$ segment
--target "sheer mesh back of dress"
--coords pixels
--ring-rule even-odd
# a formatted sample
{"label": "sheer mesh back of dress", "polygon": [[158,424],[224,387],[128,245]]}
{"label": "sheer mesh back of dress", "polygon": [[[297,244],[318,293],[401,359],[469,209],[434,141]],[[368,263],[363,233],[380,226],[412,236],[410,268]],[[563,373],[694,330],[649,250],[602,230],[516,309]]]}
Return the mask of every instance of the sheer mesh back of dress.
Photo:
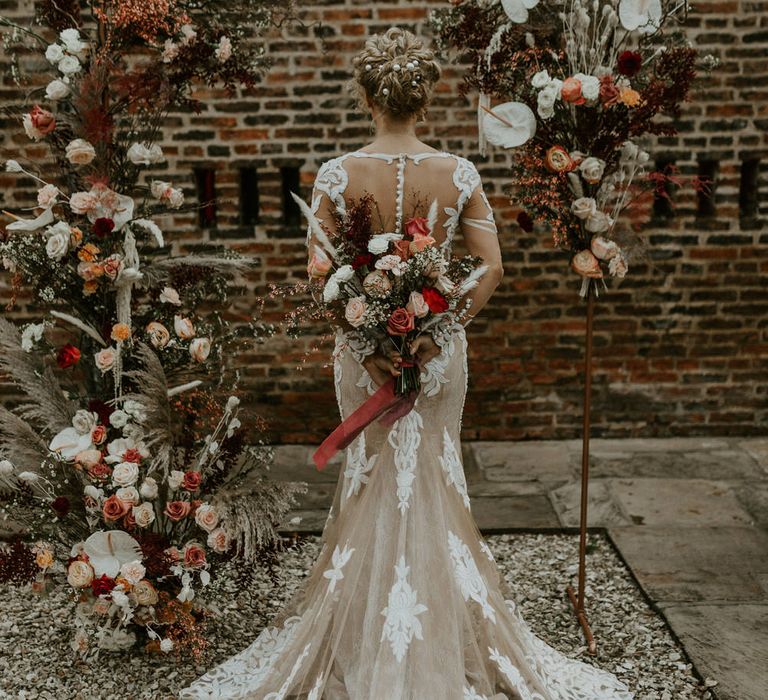
{"label": "sheer mesh back of dress", "polygon": [[[313,209],[324,225],[333,233],[333,206],[346,208],[366,194],[371,194],[373,198],[372,229],[374,233],[392,232],[403,233],[402,225],[412,217],[427,217],[431,203],[436,199],[438,204],[438,217],[433,236],[438,244],[449,246],[458,229],[473,228],[495,235],[496,230],[491,209],[482,188],[477,170],[470,161],[446,152],[429,152],[404,156],[372,153],[358,151],[346,154],[324,164],[318,174],[313,193]],[[399,192],[398,182],[402,182],[402,193]],[[397,206],[401,200],[402,210]]]}

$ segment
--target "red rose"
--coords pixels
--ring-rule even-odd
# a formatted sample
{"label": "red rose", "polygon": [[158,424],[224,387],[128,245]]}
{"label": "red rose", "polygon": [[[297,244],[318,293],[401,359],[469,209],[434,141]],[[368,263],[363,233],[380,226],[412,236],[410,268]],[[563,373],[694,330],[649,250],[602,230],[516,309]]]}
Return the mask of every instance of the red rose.
{"label": "red rose", "polygon": [[370,253],[366,253],[355,256],[351,264],[352,268],[356,270],[360,268],[360,267],[369,266],[373,263],[374,259],[374,255]]}
{"label": "red rose", "polygon": [[517,222],[521,228],[524,232],[528,233],[532,232],[534,227],[534,223],[531,217],[525,211],[521,211],[517,217]]}
{"label": "red rose", "polygon": [[415,327],[414,315],[402,307],[393,311],[387,323],[387,331],[390,335],[399,336],[404,336]]}
{"label": "red rose", "polygon": [[57,364],[62,370],[73,366],[80,360],[81,354],[79,349],[73,345],[68,343],[60,348],[57,355]]}
{"label": "red rose", "polygon": [[125,515],[132,507],[130,503],[123,501],[114,494],[106,499],[102,507],[102,513],[105,520],[109,522],[117,520]]}
{"label": "red rose", "polygon": [[393,254],[397,255],[404,261],[408,260],[410,253],[410,241],[406,240],[393,240],[394,249]]}
{"label": "red rose", "polygon": [[625,50],[618,56],[617,67],[618,72],[624,76],[631,77],[637,74],[640,70],[642,66],[642,55],[638,52],[629,50]]}
{"label": "red rose", "polygon": [[68,514],[70,507],[70,502],[68,498],[63,496],[59,496],[52,501],[51,506],[53,510],[59,518],[63,518]]}
{"label": "red rose", "polygon": [[93,466],[88,469],[88,474],[92,480],[102,482],[107,480],[111,476],[112,470],[110,466],[102,462]]}
{"label": "red rose", "polygon": [[122,457],[123,461],[136,463],[138,464],[142,461],[142,456],[138,449],[130,448],[125,451]]}
{"label": "red rose", "polygon": [[105,574],[103,574],[99,579],[94,578],[91,582],[91,588],[94,596],[98,597],[101,595],[108,595],[115,588],[116,582]]}
{"label": "red rose", "polygon": [[427,219],[423,217],[414,217],[405,222],[405,231],[406,235],[413,236],[417,234],[426,236],[431,233],[429,228]]}
{"label": "red rose", "polygon": [[196,491],[200,486],[202,480],[202,476],[200,472],[192,471],[187,471],[184,475],[181,486],[185,490],[191,492]]}
{"label": "red rose", "polygon": [[111,218],[101,217],[95,220],[92,228],[93,232],[97,237],[102,238],[106,237],[113,231],[115,224]]}
{"label": "red rose", "polygon": [[164,513],[172,521],[177,522],[181,520],[189,514],[191,510],[191,506],[190,502],[178,501],[167,502]]}
{"label": "red rose", "polygon": [[605,75],[600,80],[599,98],[603,105],[608,106],[615,104],[618,100],[620,94],[619,90],[614,83],[612,75]]}
{"label": "red rose", "polygon": [[431,312],[436,313],[441,313],[447,310],[449,305],[447,299],[439,291],[432,287],[426,286],[422,288],[421,293]]}
{"label": "red rose", "polygon": [[35,105],[30,114],[32,126],[43,135],[49,134],[55,129],[56,123],[54,115],[50,112],[42,108],[38,105]]}

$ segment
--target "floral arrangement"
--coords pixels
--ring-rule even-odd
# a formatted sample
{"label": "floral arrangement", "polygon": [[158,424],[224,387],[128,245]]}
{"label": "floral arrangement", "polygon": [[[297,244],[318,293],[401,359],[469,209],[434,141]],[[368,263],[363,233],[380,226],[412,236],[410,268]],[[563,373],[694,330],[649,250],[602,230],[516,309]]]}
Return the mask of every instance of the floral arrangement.
{"label": "floral arrangement", "polygon": [[[73,648],[84,655],[141,644],[150,650],[201,653],[205,645],[204,622],[211,609],[205,594],[222,563],[233,561],[252,569],[269,549],[279,545],[278,527],[304,486],[266,479],[272,455],[255,428],[249,435],[254,444],[245,444],[235,377],[227,363],[241,348],[266,339],[271,331],[255,316],[232,328],[217,309],[226,306],[250,260],[226,249],[192,249],[184,255],[173,255],[155,216],[186,207],[182,188],[144,172],[166,158],[154,139],[169,109],[193,105],[191,91],[195,80],[231,87],[255,83],[267,66],[248,37],[273,21],[269,3],[234,3],[225,11],[205,2],[105,0],[91,4],[89,20],[78,2],[41,2],[37,20],[49,29],[52,40],[0,17],[0,26],[12,27],[6,43],[37,42],[51,71],[49,82],[18,120],[31,141],[47,145],[52,158],[46,163],[26,162],[19,156],[5,161],[5,171],[36,183],[38,197],[31,214],[4,212],[8,222],[0,231],[0,258],[11,282],[10,312],[22,290],[31,288],[41,318],[22,327],[0,318],[0,371],[14,386],[22,400],[14,409],[0,407],[0,515],[23,528],[25,537],[34,540],[35,588],[42,592],[52,585],[70,586],[75,604]],[[17,548],[3,560],[6,577],[20,579],[31,563]],[[224,386],[231,395],[222,406],[213,391]],[[204,390],[202,377],[217,379]]]}
{"label": "floral arrangement", "polygon": [[[678,117],[696,74],[697,53],[678,33],[668,37],[663,30],[687,12],[687,4],[657,0],[575,0],[569,3],[540,3],[536,0],[458,0],[451,9],[435,13],[432,18],[442,47],[455,46],[469,54],[472,65],[465,77],[465,91],[472,87],[480,91],[478,111],[482,150],[487,142],[516,151],[511,179],[522,210],[517,220],[524,230],[531,231],[536,220],[551,228],[556,246],[571,252],[571,266],[583,279],[581,294],[586,296],[591,281],[626,275],[634,237],[622,234],[616,225],[623,211],[645,191],[663,191],[665,173],[648,173],[649,154],[636,143],[644,134],[665,135],[676,133],[672,120]],[[491,98],[506,100],[491,109]]]}
{"label": "floral arrangement", "polygon": [[420,372],[409,350],[410,343],[422,333],[446,323],[452,324],[463,317],[470,305],[462,298],[474,287],[487,268],[481,264],[481,258],[450,256],[439,246],[432,235],[437,217],[437,201],[433,202],[426,217],[413,216],[404,222],[402,232],[372,233],[371,214],[374,203],[372,195],[365,195],[350,206],[345,214],[335,212],[336,234],[331,238],[304,202],[294,195],[308,220],[316,242],[311,248],[307,274],[321,284],[321,293],[317,300],[331,324],[356,329],[368,341],[402,356],[402,370],[397,379],[395,392],[402,395],[420,391]]}

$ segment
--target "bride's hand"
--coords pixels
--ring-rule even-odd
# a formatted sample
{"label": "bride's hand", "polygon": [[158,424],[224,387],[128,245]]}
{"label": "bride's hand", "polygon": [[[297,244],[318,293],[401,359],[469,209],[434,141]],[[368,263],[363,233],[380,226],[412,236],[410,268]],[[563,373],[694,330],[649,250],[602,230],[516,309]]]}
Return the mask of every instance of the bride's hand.
{"label": "bride's hand", "polygon": [[433,358],[440,354],[441,349],[434,341],[430,335],[424,334],[416,338],[410,345],[410,350],[412,355],[417,358],[419,364],[422,368]]}
{"label": "bride's hand", "polygon": [[376,353],[366,357],[362,364],[376,385],[380,386],[387,382],[391,377],[396,377],[400,375],[401,371],[399,367],[401,359],[398,354],[392,353],[389,357]]}

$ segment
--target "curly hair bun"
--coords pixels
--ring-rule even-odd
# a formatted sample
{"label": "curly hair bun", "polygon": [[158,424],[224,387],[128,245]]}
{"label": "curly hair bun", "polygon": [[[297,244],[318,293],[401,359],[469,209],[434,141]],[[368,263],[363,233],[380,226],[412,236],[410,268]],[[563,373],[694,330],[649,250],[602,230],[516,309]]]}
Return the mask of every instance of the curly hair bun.
{"label": "curly hair bun", "polygon": [[431,99],[434,86],[441,76],[441,69],[432,51],[424,47],[423,42],[412,33],[397,27],[392,27],[383,34],[376,34],[367,40],[364,49],[353,58],[354,72],[351,88],[357,92],[362,105],[367,97],[378,107],[391,116],[398,118],[407,118],[425,113]]}

